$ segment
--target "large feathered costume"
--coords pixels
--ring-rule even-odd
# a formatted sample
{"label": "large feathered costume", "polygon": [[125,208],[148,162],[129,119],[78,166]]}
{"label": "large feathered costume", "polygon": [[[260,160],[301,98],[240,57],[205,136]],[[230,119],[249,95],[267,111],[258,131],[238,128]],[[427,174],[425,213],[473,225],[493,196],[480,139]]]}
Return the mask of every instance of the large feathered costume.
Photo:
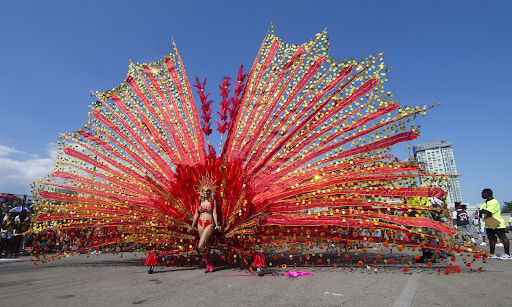
{"label": "large feathered costume", "polygon": [[[38,230],[75,229],[82,234],[80,249],[89,249],[111,244],[132,243],[163,252],[174,249],[188,253],[195,236],[187,232],[197,205],[196,185],[203,176],[211,176],[218,187],[216,197],[223,232],[211,243],[249,256],[276,246],[298,247],[366,242],[387,242],[398,245],[419,246],[418,237],[437,239],[436,232],[454,235],[455,230],[428,217],[427,197],[444,197],[445,193],[436,182],[443,176],[429,175],[430,186],[410,187],[418,177],[427,176],[418,165],[400,161],[386,152],[395,144],[414,140],[420,135],[411,119],[424,113],[427,107],[401,107],[384,88],[387,70],[381,54],[355,60],[333,60],[329,54],[329,42],[324,31],[303,45],[288,44],[276,37],[271,29],[263,41],[249,73],[239,72],[236,78],[227,78],[222,81],[218,131],[226,135],[218,152],[204,141],[210,135],[211,101],[205,93],[205,82],[194,82],[202,105],[198,108],[178,50],[160,61],[148,64],[131,63],[126,81],[112,90],[97,94],[86,126],[80,130],[62,135],[55,169],[49,178],[36,182],[33,187],[34,194],[42,198],[38,204]],[[448,248],[451,239],[448,235],[441,244]],[[229,98],[231,82],[236,84]],[[93,230],[89,236],[83,235],[87,229]],[[379,228],[381,236],[371,236]]]}

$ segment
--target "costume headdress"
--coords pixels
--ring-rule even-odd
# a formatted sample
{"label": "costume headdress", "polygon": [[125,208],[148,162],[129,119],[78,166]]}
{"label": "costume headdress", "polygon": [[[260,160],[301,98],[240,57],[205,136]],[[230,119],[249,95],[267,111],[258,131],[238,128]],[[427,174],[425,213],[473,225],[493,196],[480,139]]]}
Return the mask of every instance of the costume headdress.
{"label": "costume headdress", "polygon": [[208,174],[206,174],[199,179],[199,183],[196,186],[197,189],[196,189],[199,193],[204,190],[210,190],[212,191],[212,195],[215,194],[215,191],[217,187],[215,184],[215,181],[213,177]]}

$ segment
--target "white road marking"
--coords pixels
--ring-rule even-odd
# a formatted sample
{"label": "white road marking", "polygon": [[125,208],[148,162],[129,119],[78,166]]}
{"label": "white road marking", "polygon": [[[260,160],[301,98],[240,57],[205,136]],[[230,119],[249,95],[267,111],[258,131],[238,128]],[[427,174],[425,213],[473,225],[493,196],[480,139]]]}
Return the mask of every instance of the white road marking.
{"label": "white road marking", "polygon": [[419,284],[420,276],[421,278],[421,273],[413,273],[408,280],[402,292],[397,299],[394,304],[393,307],[406,307],[411,306],[412,301],[414,297],[416,290]]}
{"label": "white road marking", "polygon": [[328,292],[324,292],[324,295],[330,294],[334,296],[345,296],[343,294],[333,293]]}

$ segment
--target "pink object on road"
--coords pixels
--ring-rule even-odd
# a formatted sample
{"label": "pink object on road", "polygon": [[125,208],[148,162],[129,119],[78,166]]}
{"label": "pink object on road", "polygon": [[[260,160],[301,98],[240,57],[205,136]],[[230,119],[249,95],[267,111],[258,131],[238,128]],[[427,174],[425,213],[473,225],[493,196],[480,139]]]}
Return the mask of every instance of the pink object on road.
{"label": "pink object on road", "polygon": [[283,273],[283,275],[293,277],[295,277],[307,275],[313,275],[313,273],[311,273],[303,271],[288,271],[290,272]]}

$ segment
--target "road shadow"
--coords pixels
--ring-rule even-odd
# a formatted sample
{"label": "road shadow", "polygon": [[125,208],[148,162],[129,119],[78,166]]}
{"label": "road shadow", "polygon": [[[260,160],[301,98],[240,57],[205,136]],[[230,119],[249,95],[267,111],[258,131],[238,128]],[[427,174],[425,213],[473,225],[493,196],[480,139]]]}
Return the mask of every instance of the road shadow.
{"label": "road shadow", "polygon": [[[457,256],[456,262],[449,259],[435,259],[435,263],[423,263],[417,264],[415,258],[418,254],[405,253],[383,253],[379,250],[368,248],[365,253],[360,250],[357,254],[354,250],[340,252],[331,250],[310,252],[304,254],[300,253],[293,253],[289,250],[275,253],[269,252],[264,254],[267,263],[266,274],[280,275],[291,270],[313,272],[334,272],[368,274],[391,274],[396,273],[409,274],[413,272],[429,274],[453,274],[478,273],[485,272],[485,267],[481,259],[474,258],[471,254]],[[110,260],[96,259],[96,255],[89,255],[90,260],[70,263],[70,262],[55,263],[55,266],[64,267],[90,267],[94,268],[109,267],[140,267],[143,272],[149,268],[143,264],[146,256],[129,259],[116,257]],[[192,270],[201,270],[205,268],[200,257],[176,257],[168,256],[160,259],[152,274],[159,274]],[[228,262],[226,258],[222,259],[222,254],[213,253],[212,257],[215,264],[215,272],[230,271],[236,270],[242,273],[250,273],[252,264],[252,257],[238,257],[236,262]],[[83,254],[75,257],[88,257]]]}

